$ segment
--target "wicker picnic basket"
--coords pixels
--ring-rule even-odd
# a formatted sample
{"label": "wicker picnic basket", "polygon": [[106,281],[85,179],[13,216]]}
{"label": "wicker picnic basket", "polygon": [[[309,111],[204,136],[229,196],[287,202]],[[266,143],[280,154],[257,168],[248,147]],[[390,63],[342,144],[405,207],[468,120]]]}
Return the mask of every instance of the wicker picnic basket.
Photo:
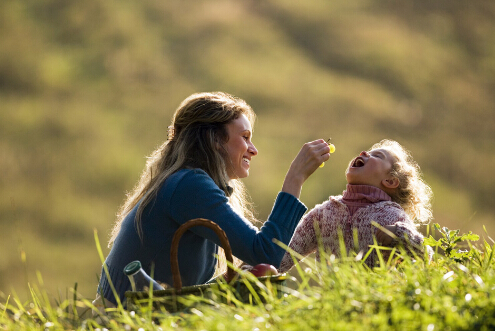
{"label": "wicker picnic basket", "polygon": [[128,310],[135,310],[140,307],[152,305],[153,309],[167,311],[172,313],[182,311],[199,301],[197,300],[191,300],[191,296],[197,297],[201,297],[203,303],[220,303],[235,304],[235,302],[250,303],[255,304],[265,302],[265,295],[263,295],[263,290],[266,294],[267,289],[279,297],[285,293],[287,276],[281,275],[260,277],[255,281],[236,277],[236,273],[233,269],[228,268],[227,275],[227,279],[232,280],[228,285],[225,281],[183,287],[179,270],[178,257],[178,246],[181,236],[190,228],[196,226],[204,226],[213,230],[220,239],[221,245],[224,250],[227,262],[233,263],[233,258],[231,248],[227,237],[224,231],[215,223],[209,220],[200,218],[190,220],[179,227],[172,240],[171,249],[171,265],[173,280],[173,288],[162,290],[136,292],[134,291],[128,291],[125,293]]}

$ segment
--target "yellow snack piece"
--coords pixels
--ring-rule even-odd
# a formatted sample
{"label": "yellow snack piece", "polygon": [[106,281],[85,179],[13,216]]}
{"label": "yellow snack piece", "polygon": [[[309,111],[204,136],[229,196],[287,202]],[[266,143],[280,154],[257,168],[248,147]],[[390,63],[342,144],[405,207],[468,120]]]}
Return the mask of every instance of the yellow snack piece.
{"label": "yellow snack piece", "polygon": [[[330,153],[334,153],[335,151],[335,147],[332,143],[328,143],[328,144],[330,148]],[[324,163],[325,165],[324,161],[319,167],[320,168],[324,167]]]}

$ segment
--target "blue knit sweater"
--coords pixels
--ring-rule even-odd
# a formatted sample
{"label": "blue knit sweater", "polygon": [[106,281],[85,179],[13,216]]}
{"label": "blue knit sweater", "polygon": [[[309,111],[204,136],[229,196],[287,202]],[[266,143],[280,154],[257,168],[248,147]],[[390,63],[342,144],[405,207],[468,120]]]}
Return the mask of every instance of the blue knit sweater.
{"label": "blue knit sweater", "polygon": [[[124,219],[119,233],[105,262],[108,268],[111,280],[115,287],[122,303],[124,300],[126,291],[130,290],[130,282],[122,270],[130,261],[140,260],[144,270],[150,274],[152,265],[154,264],[154,278],[162,283],[173,284],[170,263],[170,248],[173,235],[180,225],[191,219],[204,218],[214,221],[226,232],[234,256],[249,264],[268,263],[278,267],[286,251],[272,241],[275,238],[288,245],[298,222],[307,209],[299,200],[290,194],[282,192],[278,194],[271,214],[260,230],[234,212],[230,206],[224,193],[204,171],[199,169],[183,169],[172,175],[166,180],[158,192],[156,199],[147,205],[142,215],[143,242],[139,238],[134,220],[138,205]],[[206,283],[213,276],[217,261],[215,257],[220,241],[213,231],[204,227],[193,227],[183,235],[180,241],[178,258],[181,277],[184,286]],[[116,301],[103,268],[97,292],[116,305]]]}

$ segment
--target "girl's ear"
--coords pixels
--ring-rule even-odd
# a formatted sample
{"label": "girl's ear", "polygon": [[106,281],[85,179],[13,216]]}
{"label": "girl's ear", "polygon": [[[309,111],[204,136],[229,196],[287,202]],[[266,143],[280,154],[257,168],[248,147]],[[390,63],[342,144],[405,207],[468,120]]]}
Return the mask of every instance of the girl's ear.
{"label": "girl's ear", "polygon": [[387,188],[392,189],[394,189],[398,187],[400,183],[399,179],[396,177],[392,176],[390,177],[382,180],[382,184]]}

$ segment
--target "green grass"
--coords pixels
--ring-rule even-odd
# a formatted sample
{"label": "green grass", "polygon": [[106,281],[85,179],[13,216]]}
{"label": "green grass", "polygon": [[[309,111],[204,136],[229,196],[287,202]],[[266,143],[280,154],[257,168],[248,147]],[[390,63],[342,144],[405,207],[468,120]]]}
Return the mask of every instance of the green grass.
{"label": "green grass", "polygon": [[[426,242],[434,247],[436,251],[431,262],[426,262],[423,257],[410,258],[403,249],[398,250],[396,255],[373,270],[369,269],[355,253],[339,260],[328,254],[319,263],[309,258],[294,268],[284,295],[277,295],[276,287],[264,286],[265,290],[256,292],[263,304],[247,304],[235,300],[235,293],[231,291],[215,293],[219,297],[231,297],[230,304],[192,296],[183,299],[190,307],[175,314],[150,308],[148,304],[135,311],[129,311],[122,308],[114,309],[108,316],[98,319],[90,318],[91,301],[78,295],[76,284],[70,293],[65,293],[65,299],[49,297],[43,289],[43,279],[38,273],[38,285],[29,285],[31,299],[22,303],[14,293],[1,299],[0,308],[0,329],[9,330],[198,330],[303,330],[307,329],[340,330],[487,330],[495,328],[495,303],[494,242],[489,238],[477,246],[472,245],[479,237],[471,233],[464,234],[434,225]],[[251,275],[241,275],[241,279],[254,281]]]}

